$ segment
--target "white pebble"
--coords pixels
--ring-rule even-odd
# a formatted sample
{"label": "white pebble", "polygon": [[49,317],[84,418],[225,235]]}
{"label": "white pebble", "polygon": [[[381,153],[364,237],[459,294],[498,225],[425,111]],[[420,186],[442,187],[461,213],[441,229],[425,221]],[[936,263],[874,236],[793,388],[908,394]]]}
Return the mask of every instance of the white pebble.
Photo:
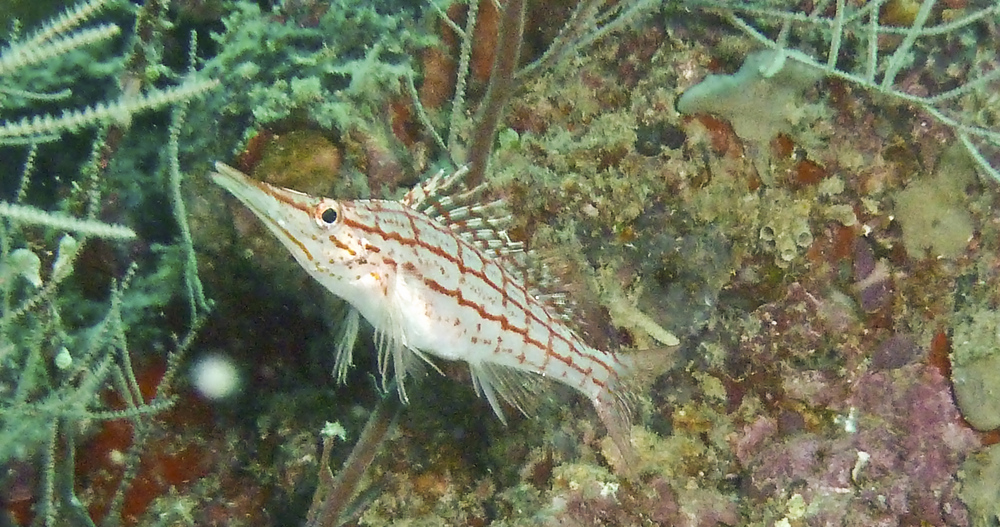
{"label": "white pebble", "polygon": [[217,400],[226,398],[239,391],[241,382],[239,370],[229,357],[218,355],[207,355],[197,360],[191,370],[191,382],[199,394],[208,399]]}

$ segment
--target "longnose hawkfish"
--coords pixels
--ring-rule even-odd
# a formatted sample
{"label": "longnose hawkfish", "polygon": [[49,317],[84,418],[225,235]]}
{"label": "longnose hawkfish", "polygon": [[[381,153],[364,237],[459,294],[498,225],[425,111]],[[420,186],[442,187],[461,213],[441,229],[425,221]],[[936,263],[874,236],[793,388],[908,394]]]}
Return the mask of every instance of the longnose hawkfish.
{"label": "longnose hawkfish", "polygon": [[631,369],[624,357],[588,346],[564,321],[554,309],[525,285],[519,274],[507,264],[523,246],[510,240],[503,228],[508,219],[501,201],[478,205],[475,196],[481,188],[467,189],[461,184],[464,168],[448,176],[441,172],[413,188],[400,201],[372,200],[343,201],[313,196],[257,181],[219,162],[210,177],[250,209],[280,241],[309,274],[352,306],[337,350],[336,367],[339,380],[344,381],[361,315],[373,326],[383,383],[390,368],[395,376],[401,399],[407,400],[403,380],[421,361],[430,362],[428,355],[468,363],[476,393],[486,398],[499,418],[504,419],[498,400],[502,398],[523,412],[530,396],[517,372],[539,375],[568,385],[588,397],[619,449],[627,450],[629,415],[621,380]]}

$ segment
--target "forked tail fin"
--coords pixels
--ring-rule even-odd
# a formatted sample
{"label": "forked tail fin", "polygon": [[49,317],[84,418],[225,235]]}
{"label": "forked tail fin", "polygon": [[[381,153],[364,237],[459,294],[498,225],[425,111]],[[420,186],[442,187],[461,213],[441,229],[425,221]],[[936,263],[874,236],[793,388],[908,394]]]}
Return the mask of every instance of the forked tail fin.
{"label": "forked tail fin", "polygon": [[607,385],[592,401],[597,413],[607,429],[608,435],[617,451],[618,460],[609,460],[620,476],[633,480],[637,478],[640,465],[639,454],[632,442],[631,408],[636,402],[636,395],[644,393],[658,376],[671,369],[676,363],[678,346],[674,345],[631,352],[624,357],[619,357],[622,368],[618,372],[618,376],[610,381]]}
{"label": "forked tail fin", "polygon": [[631,411],[629,403],[630,392],[622,387],[619,382],[609,384],[592,402],[598,415],[605,426],[609,437],[618,451],[622,463],[612,463],[617,468],[621,468],[624,473],[618,475],[631,479],[638,475],[634,473],[638,463],[638,455],[631,441]]}

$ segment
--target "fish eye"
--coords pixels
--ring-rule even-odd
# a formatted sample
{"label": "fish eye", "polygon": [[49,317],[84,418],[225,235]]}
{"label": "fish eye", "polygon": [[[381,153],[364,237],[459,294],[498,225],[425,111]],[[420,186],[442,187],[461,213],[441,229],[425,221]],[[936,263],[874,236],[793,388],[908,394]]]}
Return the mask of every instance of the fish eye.
{"label": "fish eye", "polygon": [[320,217],[323,222],[327,224],[333,224],[337,220],[338,216],[337,212],[334,208],[330,207],[324,210],[320,213]]}
{"label": "fish eye", "polygon": [[338,203],[334,200],[324,199],[314,208],[313,216],[319,227],[329,227],[335,224],[340,219],[340,208]]}

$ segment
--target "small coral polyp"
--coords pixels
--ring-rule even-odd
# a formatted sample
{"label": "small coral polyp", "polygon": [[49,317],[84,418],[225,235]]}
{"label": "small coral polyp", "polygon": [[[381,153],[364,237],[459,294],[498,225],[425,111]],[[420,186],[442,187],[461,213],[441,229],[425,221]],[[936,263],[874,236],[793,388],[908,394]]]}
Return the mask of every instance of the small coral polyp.
{"label": "small coral polyp", "polygon": [[760,245],[767,252],[775,255],[775,263],[780,267],[786,267],[808,248],[813,243],[813,237],[808,219],[811,208],[809,201],[791,199],[785,192],[776,190],[768,192],[771,203],[762,207],[762,213],[769,215],[764,220],[759,232]]}

